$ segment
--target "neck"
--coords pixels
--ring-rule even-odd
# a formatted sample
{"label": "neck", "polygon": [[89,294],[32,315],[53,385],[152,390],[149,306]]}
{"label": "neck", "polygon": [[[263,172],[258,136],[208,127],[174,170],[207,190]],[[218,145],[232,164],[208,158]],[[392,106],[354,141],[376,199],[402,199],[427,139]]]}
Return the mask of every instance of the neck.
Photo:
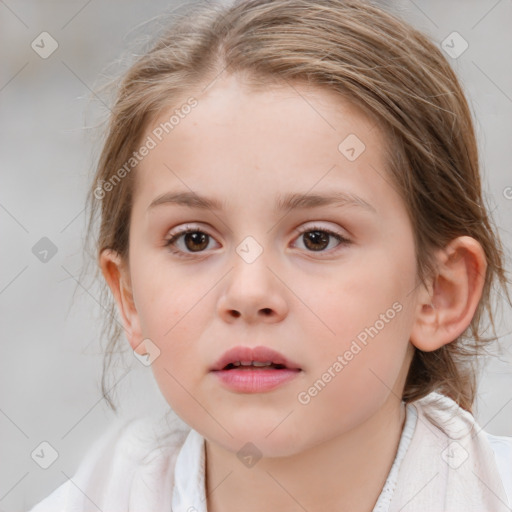
{"label": "neck", "polygon": [[260,459],[254,467],[246,468],[233,453],[216,444],[206,441],[206,491],[208,512],[259,512],[268,508],[285,512],[312,512],[330,509],[340,512],[359,511],[372,511],[387,478],[396,454],[405,419],[405,407],[392,393],[386,403],[370,418],[355,428],[306,451],[286,457]]}

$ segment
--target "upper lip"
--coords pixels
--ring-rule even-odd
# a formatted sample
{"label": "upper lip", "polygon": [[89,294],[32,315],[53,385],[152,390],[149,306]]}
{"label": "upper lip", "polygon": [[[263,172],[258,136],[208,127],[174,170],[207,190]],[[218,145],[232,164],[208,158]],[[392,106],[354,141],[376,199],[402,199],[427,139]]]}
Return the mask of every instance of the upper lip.
{"label": "upper lip", "polygon": [[214,364],[210,370],[213,371],[223,370],[228,364],[240,361],[273,362],[271,363],[282,365],[289,369],[301,369],[298,365],[270,347],[262,346],[253,347],[243,346],[236,346],[225,352]]}

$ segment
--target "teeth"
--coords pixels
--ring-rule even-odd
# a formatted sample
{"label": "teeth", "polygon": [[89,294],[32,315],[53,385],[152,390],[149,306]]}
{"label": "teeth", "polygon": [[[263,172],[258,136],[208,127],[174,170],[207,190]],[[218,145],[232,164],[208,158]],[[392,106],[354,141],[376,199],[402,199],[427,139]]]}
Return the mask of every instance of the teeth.
{"label": "teeth", "polygon": [[260,367],[273,365],[271,361],[266,362],[250,361],[240,361],[232,363],[234,367],[243,366],[253,366]]}

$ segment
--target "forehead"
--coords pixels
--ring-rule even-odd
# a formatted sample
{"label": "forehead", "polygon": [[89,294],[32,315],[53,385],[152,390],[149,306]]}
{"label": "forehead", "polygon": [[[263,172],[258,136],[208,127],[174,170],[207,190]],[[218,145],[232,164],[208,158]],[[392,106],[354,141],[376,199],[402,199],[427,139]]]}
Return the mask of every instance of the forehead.
{"label": "forehead", "polygon": [[259,191],[289,192],[291,188],[305,191],[317,186],[327,188],[335,183],[366,189],[366,197],[376,195],[371,186],[382,186],[386,163],[386,143],[384,135],[374,121],[361,110],[333,91],[301,84],[281,84],[255,89],[248,87],[231,75],[215,82],[202,93],[189,94],[195,101],[194,108],[179,108],[187,104],[186,96],[155,117],[147,127],[144,139],[151,138],[156,145],[136,168],[136,196],[143,197],[146,205],[163,192],[162,188],[201,191],[224,198],[228,191],[244,193],[255,198]]}

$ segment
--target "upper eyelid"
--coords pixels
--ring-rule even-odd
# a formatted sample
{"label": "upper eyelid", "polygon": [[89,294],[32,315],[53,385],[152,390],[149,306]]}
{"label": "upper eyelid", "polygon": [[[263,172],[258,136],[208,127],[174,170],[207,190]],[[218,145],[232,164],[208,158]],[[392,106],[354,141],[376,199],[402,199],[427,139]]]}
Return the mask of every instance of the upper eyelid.
{"label": "upper eyelid", "polygon": [[[187,232],[188,231],[193,231],[204,232],[210,236],[215,236],[210,233],[209,234],[210,228],[206,227],[206,228],[199,224],[189,223],[185,223],[182,227],[178,228],[176,232],[169,231],[168,237],[176,236]],[[328,222],[326,221],[309,221],[312,225],[304,225],[308,223],[301,224],[301,225],[293,230],[294,233],[301,233],[308,230],[320,229],[332,232],[341,236],[346,236],[336,232],[336,229],[328,226],[317,225],[321,222]],[[344,231],[348,231],[345,228]]]}

